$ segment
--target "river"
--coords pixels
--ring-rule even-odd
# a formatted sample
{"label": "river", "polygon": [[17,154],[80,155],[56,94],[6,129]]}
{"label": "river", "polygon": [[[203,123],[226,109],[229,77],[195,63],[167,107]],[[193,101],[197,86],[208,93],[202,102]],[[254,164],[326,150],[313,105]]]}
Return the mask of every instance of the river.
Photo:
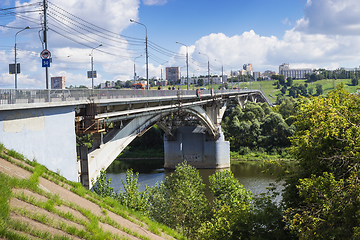
{"label": "river", "polygon": [[[277,175],[280,171],[280,167],[269,166],[264,166],[264,161],[232,161],[230,169],[234,175],[245,188],[250,190],[255,195],[266,192],[266,189],[271,182],[277,186],[277,191],[281,191],[284,188],[280,185],[283,183],[276,182]],[[111,186],[116,190],[122,188],[122,179],[125,180],[126,176],[126,169],[131,167],[135,171],[139,172],[138,182],[140,185],[140,190],[144,190],[146,186],[154,186],[158,182],[164,181],[166,176],[170,174],[171,171],[158,168],[152,169],[148,166],[144,168],[144,163],[138,160],[134,160],[131,164],[130,160],[126,163],[117,162],[116,166],[112,165],[107,171],[107,178],[112,178]],[[199,169],[199,173],[206,185],[208,182],[208,177],[216,171],[215,169]],[[276,200],[278,203],[281,199],[281,196],[277,196]],[[161,162],[157,165],[161,167]],[[209,195],[208,191],[205,195]]]}

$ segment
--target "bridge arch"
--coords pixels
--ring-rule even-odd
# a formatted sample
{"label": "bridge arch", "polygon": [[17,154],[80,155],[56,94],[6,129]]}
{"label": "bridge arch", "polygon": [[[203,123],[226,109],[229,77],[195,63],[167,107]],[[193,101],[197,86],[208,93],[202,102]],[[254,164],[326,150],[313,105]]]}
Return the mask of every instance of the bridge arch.
{"label": "bridge arch", "polygon": [[[89,188],[92,188],[92,179],[96,179],[100,174],[101,169],[107,169],[116,158],[136,137],[141,136],[150,128],[157,123],[161,124],[160,120],[173,113],[174,111],[170,112],[153,114],[134,118],[122,128],[113,129],[112,138],[92,151],[88,155],[88,168]],[[206,128],[209,134],[215,137],[217,134],[217,128],[211,118],[203,108],[199,106],[194,106],[191,108],[184,108],[180,110],[197,118]],[[159,126],[164,130],[166,134],[170,134],[171,129],[164,129],[164,126]]]}

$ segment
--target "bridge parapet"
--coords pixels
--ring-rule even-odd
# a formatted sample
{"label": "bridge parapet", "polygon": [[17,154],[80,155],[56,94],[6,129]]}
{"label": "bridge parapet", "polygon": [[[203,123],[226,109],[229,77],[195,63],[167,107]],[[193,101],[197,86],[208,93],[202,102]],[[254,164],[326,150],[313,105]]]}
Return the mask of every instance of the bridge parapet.
{"label": "bridge parapet", "polygon": [[[29,89],[21,89],[17,90],[11,89],[0,89],[0,110],[7,105],[22,105],[29,104],[54,103],[69,102],[69,103],[85,101],[100,101],[108,99],[127,99],[158,98],[171,97],[175,98],[181,96],[182,98],[187,97],[196,97],[196,90],[118,90],[114,89],[102,90],[95,89],[95,90],[88,89],[84,90],[76,89],[53,89],[49,90]],[[216,90],[211,92],[207,90],[201,90],[201,97],[212,96],[220,96],[226,94],[236,94],[249,92],[253,92],[255,90],[243,89],[224,89],[220,90]],[[264,94],[261,95],[265,98]]]}

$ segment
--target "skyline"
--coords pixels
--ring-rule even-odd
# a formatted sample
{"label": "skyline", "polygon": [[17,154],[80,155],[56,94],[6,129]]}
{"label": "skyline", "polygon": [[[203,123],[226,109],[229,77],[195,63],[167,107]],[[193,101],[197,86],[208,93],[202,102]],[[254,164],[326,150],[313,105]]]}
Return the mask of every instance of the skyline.
{"label": "skyline", "polygon": [[[267,70],[278,72],[278,66],[283,63],[289,63],[291,68],[325,68],[331,70],[341,67],[351,68],[358,67],[360,63],[360,47],[358,43],[360,39],[360,2],[353,0],[298,0],[294,1],[282,0],[269,1],[263,0],[247,1],[227,0],[223,1],[153,0],[104,0],[99,3],[94,0],[72,0],[64,2],[56,0],[48,2],[49,41],[48,46],[53,58],[49,72],[50,76],[65,76],[66,86],[79,85],[91,86],[91,79],[87,79],[87,71],[91,71],[91,53],[93,48],[104,45],[93,50],[94,66],[99,78],[94,79],[95,86],[104,81],[130,80],[134,77],[134,58],[136,58],[136,74],[145,77],[145,30],[143,26],[129,21],[133,19],[146,26],[149,43],[149,78],[155,77],[160,78],[161,68],[180,66],[182,76],[186,76],[186,47],[175,42],[187,45],[189,54],[189,76],[207,75],[207,57],[197,52],[205,53],[209,58],[211,74],[220,75],[222,65],[226,74],[242,68],[243,64],[252,63],[255,72],[263,72]],[[18,74],[18,88],[45,88],[45,71],[41,66],[40,52],[43,48],[39,39],[40,13],[41,6],[35,0],[16,2],[17,18],[7,9],[15,7],[15,1],[7,0],[0,3],[0,12],[0,88],[14,88],[14,75],[8,74],[8,64],[14,63],[14,39],[16,32],[27,26],[32,27],[18,34],[16,39],[18,56],[18,60],[21,64],[21,74]]]}

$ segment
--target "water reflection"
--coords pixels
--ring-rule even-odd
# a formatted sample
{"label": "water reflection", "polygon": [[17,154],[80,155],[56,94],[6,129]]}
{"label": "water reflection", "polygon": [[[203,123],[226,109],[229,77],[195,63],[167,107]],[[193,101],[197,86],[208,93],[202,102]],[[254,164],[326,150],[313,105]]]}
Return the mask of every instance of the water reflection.
{"label": "water reflection", "polygon": [[[265,192],[270,183],[274,183],[277,187],[278,191],[282,190],[281,182],[277,184],[276,180],[277,176],[280,171],[280,167],[266,165],[261,161],[244,161],[242,162],[232,162],[230,168],[234,175],[245,188],[251,190],[254,195]],[[163,168],[153,169],[148,167],[143,171],[139,171],[138,183],[140,184],[140,190],[144,190],[146,186],[154,186],[158,182],[164,181],[166,176],[167,176],[173,171],[169,170],[164,170]],[[125,181],[126,177],[126,168],[133,168],[135,171],[144,167],[143,163],[142,163],[137,160],[131,163],[127,162],[126,167],[122,166],[122,163],[116,163],[118,167],[111,166],[108,170],[107,177],[112,179],[111,186],[116,190],[122,188],[121,178]],[[202,178],[204,183],[208,186],[209,180],[209,176],[220,170],[212,169],[199,169],[199,173]],[[206,196],[210,196],[208,187],[206,188]],[[280,196],[275,200],[280,201],[281,197]],[[158,166],[158,162],[156,166]]]}

